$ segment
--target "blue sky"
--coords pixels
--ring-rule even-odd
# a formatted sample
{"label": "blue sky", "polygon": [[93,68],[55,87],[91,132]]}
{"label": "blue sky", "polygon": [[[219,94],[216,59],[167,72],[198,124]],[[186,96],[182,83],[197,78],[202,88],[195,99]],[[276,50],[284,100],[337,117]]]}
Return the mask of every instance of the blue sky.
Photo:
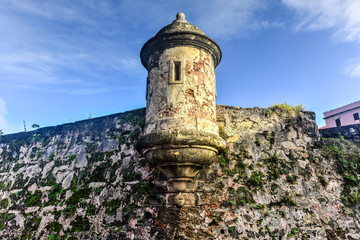
{"label": "blue sky", "polygon": [[160,0],[147,1],[143,0],[85,0],[81,1],[67,0],[0,0],[0,129],[7,133],[22,131],[24,119],[29,131],[34,123],[44,127],[141,108],[145,106],[146,71],[140,63],[139,52],[144,43],[166,25],[173,21],[177,12],[184,12],[188,21],[197,26],[220,45],[223,53],[222,61],[216,70],[218,104],[246,107],[267,107],[276,103],[301,104],[308,110],[316,112],[319,127],[324,125],[323,112],[360,100],[360,0],[218,0],[182,1]]}

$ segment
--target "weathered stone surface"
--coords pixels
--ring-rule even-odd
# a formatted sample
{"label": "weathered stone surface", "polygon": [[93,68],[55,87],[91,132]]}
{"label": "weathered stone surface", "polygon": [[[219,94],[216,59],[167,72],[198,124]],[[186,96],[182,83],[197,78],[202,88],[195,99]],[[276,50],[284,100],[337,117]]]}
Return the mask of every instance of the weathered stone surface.
{"label": "weathered stone surface", "polygon": [[[292,112],[258,108],[250,109],[222,106],[217,106],[217,117],[220,133],[227,143],[227,148],[223,154],[197,176],[197,192],[181,194],[186,202],[176,205],[178,194],[165,192],[167,183],[162,175],[156,172],[134,148],[144,123],[145,115],[144,109],[35,131],[3,136],[0,141],[0,217],[0,239],[46,239],[59,236],[74,239],[137,239],[329,239],[358,239],[360,234],[358,198],[359,176],[346,164],[351,163],[355,169],[359,169],[359,148],[343,140],[320,140],[315,122],[314,114],[310,112]],[[83,153],[87,164],[78,168],[77,163]],[[42,171],[32,171],[26,179],[27,168],[34,169],[37,164]],[[63,182],[72,172],[73,176],[69,187]],[[67,175],[57,184],[57,176]],[[104,143],[116,140],[117,145]],[[347,167],[347,171],[341,171],[340,167]]]}
{"label": "weathered stone surface", "polygon": [[199,29],[186,21],[184,13],[179,13],[175,21],[158,32],[155,37],[149,40],[142,49],[140,55],[143,64],[148,71],[147,92],[147,101],[145,127],[138,144],[138,150],[145,156],[149,163],[164,174],[169,182],[168,192],[194,192],[196,187],[193,179],[202,168],[209,165],[220,150],[225,147],[225,142],[218,134],[218,127],[216,123],[216,107],[215,68],[221,59],[221,51],[215,42],[209,38]]}

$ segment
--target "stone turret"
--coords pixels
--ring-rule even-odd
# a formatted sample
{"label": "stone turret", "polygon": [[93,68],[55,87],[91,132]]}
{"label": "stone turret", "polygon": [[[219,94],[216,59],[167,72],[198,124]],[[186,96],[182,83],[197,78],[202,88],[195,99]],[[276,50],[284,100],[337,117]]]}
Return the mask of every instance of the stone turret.
{"label": "stone turret", "polygon": [[195,192],[196,186],[194,178],[201,169],[209,165],[221,149],[225,148],[225,142],[219,135],[216,120],[216,105],[215,68],[221,60],[221,51],[216,42],[207,36],[197,27],[187,22],[183,13],[178,13],[176,20],[162,29],[152,38],[145,43],[140,54],[142,64],[148,71],[146,101],[147,99],[145,128],[138,142],[138,149],[156,169],[164,173],[170,184],[168,190],[170,192]]}

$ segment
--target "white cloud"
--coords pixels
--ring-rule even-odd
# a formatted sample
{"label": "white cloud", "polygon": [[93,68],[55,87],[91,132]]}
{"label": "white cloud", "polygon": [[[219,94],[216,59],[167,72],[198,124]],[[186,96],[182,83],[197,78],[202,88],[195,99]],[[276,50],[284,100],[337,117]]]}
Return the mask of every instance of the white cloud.
{"label": "white cloud", "polygon": [[0,129],[1,129],[5,128],[7,124],[5,120],[5,116],[7,113],[7,111],[6,106],[4,101],[0,98]]}
{"label": "white cloud", "polygon": [[12,133],[21,131],[21,129],[17,127],[13,126],[15,125],[10,123],[6,120],[7,110],[6,105],[4,100],[1,97],[0,99],[0,130],[2,130],[4,134]]}
{"label": "white cloud", "polygon": [[214,0],[212,1],[201,2],[197,8],[199,26],[201,25],[205,33],[216,38],[230,38],[243,37],[256,30],[282,27],[282,24],[278,22],[272,22],[262,19],[258,13],[268,8],[267,2],[263,0],[241,0],[243,1],[234,0],[222,1]]}
{"label": "white cloud", "polygon": [[150,36],[146,33],[140,32],[156,30],[173,20],[177,11],[184,11],[192,16],[188,22],[197,24],[210,36],[216,38],[230,38],[246,36],[250,32],[255,30],[277,28],[282,26],[278,23],[261,18],[256,14],[267,7],[265,0],[230,0],[225,3],[219,0],[197,1],[188,0],[183,2],[161,1],[155,1],[151,4],[146,1],[123,0],[118,2],[89,0],[79,1],[66,0],[57,2],[40,0],[2,0],[2,7],[0,11],[0,34],[2,38],[0,44],[0,87],[43,89],[47,91],[58,91],[70,92],[74,94],[91,94],[102,92],[116,81],[120,85],[128,88],[130,78],[134,79],[137,74],[144,74],[138,55],[142,45]]}
{"label": "white cloud", "polygon": [[[282,0],[282,3],[288,7],[296,11],[297,22],[295,26],[295,31],[308,31],[333,30],[333,39],[337,42],[349,42],[360,43],[360,0]],[[348,67],[345,68],[345,74],[351,77],[360,78],[360,57],[350,62]]]}
{"label": "white cloud", "polygon": [[360,1],[356,0],[282,0],[282,3],[288,7],[296,11],[297,23],[294,28],[299,31],[311,31],[326,30],[330,29],[334,30],[334,39],[338,41],[347,41],[360,42]]}
{"label": "white cloud", "polygon": [[0,35],[2,39],[0,43],[0,87],[27,88],[37,89],[42,88],[51,91],[56,90],[53,85],[68,89],[76,93],[82,94],[84,87],[91,88],[88,92],[98,93],[97,87],[105,86],[116,79],[120,83],[128,79],[127,75],[133,74],[141,68],[138,58],[138,51],[134,51],[128,41],[132,39],[130,35],[126,40],[114,41],[114,37],[118,39],[122,36],[122,22],[118,20],[121,16],[116,8],[111,7],[111,2],[87,1],[82,2],[66,1],[62,2],[5,0],[0,11]]}
{"label": "white cloud", "polygon": [[351,62],[347,68],[345,70],[345,74],[349,75],[350,77],[359,78],[360,78],[360,57],[352,61]]}

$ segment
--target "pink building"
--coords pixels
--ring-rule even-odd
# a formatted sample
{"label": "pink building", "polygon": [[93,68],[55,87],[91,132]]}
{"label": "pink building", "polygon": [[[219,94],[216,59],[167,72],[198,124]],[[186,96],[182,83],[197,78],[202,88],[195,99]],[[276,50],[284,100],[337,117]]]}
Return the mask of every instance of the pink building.
{"label": "pink building", "polygon": [[326,124],[327,125],[323,127],[320,129],[337,127],[356,124],[360,124],[360,117],[359,119],[360,111],[360,101],[358,101],[353,103],[328,111],[324,113],[324,117]]}

